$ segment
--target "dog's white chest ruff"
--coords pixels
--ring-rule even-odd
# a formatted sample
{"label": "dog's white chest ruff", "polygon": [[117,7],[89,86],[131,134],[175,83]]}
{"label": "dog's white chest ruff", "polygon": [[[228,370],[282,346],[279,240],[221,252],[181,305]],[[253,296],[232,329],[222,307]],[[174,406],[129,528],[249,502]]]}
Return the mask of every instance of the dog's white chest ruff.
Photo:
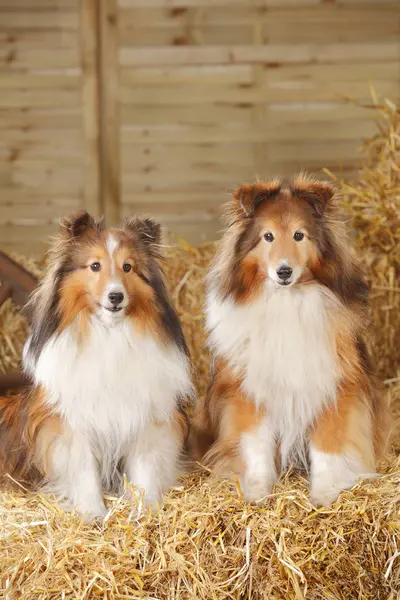
{"label": "dog's white chest ruff", "polygon": [[184,396],[191,393],[191,387],[188,360],[174,345],[163,345],[150,336],[135,330],[133,324],[126,320],[110,328],[93,319],[91,323],[89,337],[80,346],[71,328],[49,340],[40,355],[35,370],[35,382],[45,389],[48,402],[60,413],[72,428],[88,435],[107,439],[108,444],[119,446],[130,441],[137,431],[153,420],[164,421],[170,417],[176,405],[178,395]]}
{"label": "dog's white chest ruff", "polygon": [[333,309],[332,301],[317,284],[286,289],[267,286],[264,295],[249,305],[237,306],[230,300],[221,302],[213,296],[209,296],[207,311],[211,345],[217,354],[227,359],[234,371],[243,374],[243,387],[247,394],[260,406],[265,407],[276,434],[281,441],[283,455],[288,454],[298,439],[304,436],[307,428],[324,405],[335,399],[339,368],[331,325],[330,313]]}

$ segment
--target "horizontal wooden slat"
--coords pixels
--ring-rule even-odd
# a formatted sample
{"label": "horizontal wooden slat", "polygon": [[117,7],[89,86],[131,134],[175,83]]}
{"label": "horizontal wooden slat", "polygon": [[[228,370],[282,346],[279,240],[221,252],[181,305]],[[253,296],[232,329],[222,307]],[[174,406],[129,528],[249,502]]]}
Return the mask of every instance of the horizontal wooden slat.
{"label": "horizontal wooden slat", "polygon": [[77,127],[75,130],[71,128],[66,131],[59,130],[58,128],[43,128],[9,128],[3,132],[0,138],[0,147],[4,147],[10,143],[23,147],[25,145],[28,147],[35,145],[47,145],[51,144],[55,149],[63,144],[72,147],[78,147],[82,142],[82,133]]}
{"label": "horizontal wooden slat", "polygon": [[163,169],[162,172],[153,172],[137,171],[126,172],[122,177],[122,185],[124,190],[147,189],[151,190],[166,189],[179,185],[179,186],[196,184],[201,189],[210,189],[210,186],[216,188],[220,185],[223,188],[231,182],[240,183],[240,178],[245,178],[254,176],[254,165],[247,166],[235,167],[228,165],[210,165],[205,162],[194,166],[190,166],[186,165],[184,170],[178,168],[174,170]]}
{"label": "horizontal wooden slat", "polygon": [[[240,104],[232,105],[221,104],[174,106],[125,105],[121,107],[120,114],[121,126],[132,125],[138,126],[147,125],[153,126],[160,125],[168,126],[191,125],[216,125],[224,127],[225,125],[238,123],[247,124],[254,122],[254,106],[248,103]],[[365,119],[365,120],[377,118],[376,110],[358,107],[342,101],[340,102],[312,102],[304,104],[294,102],[277,104],[273,103],[268,105],[268,118],[277,125],[281,124],[314,121],[332,122]],[[2,119],[0,110],[0,129],[2,126]]]}
{"label": "horizontal wooden slat", "polygon": [[0,207],[6,206],[34,204],[35,205],[39,204],[46,206],[53,206],[57,212],[60,207],[65,207],[67,212],[69,206],[82,205],[81,199],[77,193],[69,195],[65,190],[58,193],[45,190],[41,188],[24,188],[1,186],[0,199]]}
{"label": "horizontal wooden slat", "polygon": [[39,169],[45,169],[48,164],[52,163],[56,160],[62,161],[63,167],[81,167],[83,158],[83,151],[82,147],[66,145],[64,146],[40,143],[28,145],[15,144],[7,146],[3,144],[0,147],[0,160],[4,161],[10,165],[10,168],[14,168],[20,164],[32,161],[36,163]]}
{"label": "horizontal wooden slat", "polygon": [[[206,205],[203,202],[203,206],[196,207],[196,209],[189,211],[179,211],[179,206],[170,206],[166,207],[162,203],[159,207],[155,206],[151,207],[149,215],[164,225],[169,229],[172,229],[178,225],[183,225],[197,222],[199,230],[206,224],[210,222],[215,222],[219,217],[221,212],[221,208],[217,203]],[[124,205],[124,213],[136,214],[143,215],[148,214],[148,207],[142,203],[138,203],[130,208]]]}
{"label": "horizontal wooden slat", "polygon": [[165,8],[149,8],[121,10],[119,15],[120,35],[120,43],[124,46],[195,45],[235,45],[259,43],[289,43],[310,42],[363,42],[370,41],[371,37],[376,41],[397,40],[400,33],[397,4],[367,7],[362,11],[353,7],[344,8],[333,4],[323,4],[318,8],[288,11],[280,9],[266,10],[264,6],[250,6],[243,2],[240,6],[224,7],[213,6],[208,8],[184,7],[180,10],[173,10]]}
{"label": "horizontal wooden slat", "polygon": [[[180,9],[184,6],[204,7],[217,6],[231,7],[243,4],[243,0],[185,0],[184,2],[181,0],[118,0],[118,6],[122,8],[164,7],[172,9],[176,8]],[[267,7],[285,6],[286,7],[298,7],[317,6],[321,4],[323,0],[252,0],[252,5],[256,6]]]}
{"label": "horizontal wooden slat", "polygon": [[199,44],[221,46],[232,44],[239,44],[241,45],[252,44],[254,38],[254,34],[251,26],[233,26],[229,28],[214,26],[202,26],[190,28],[185,25],[177,25],[172,28],[164,28],[154,29],[150,27],[142,27],[126,29],[121,32],[121,42],[124,47],[140,47],[145,46],[157,48],[155,47],[174,45],[180,46],[201,45]]}
{"label": "horizontal wooden slat", "polygon": [[266,117],[263,128],[255,124],[251,127],[246,123],[217,128],[197,126],[188,127],[180,126],[155,126],[137,127],[133,126],[122,128],[121,137],[122,143],[129,144],[142,143],[146,140],[148,144],[168,143],[172,147],[177,144],[209,144],[241,142],[251,143],[307,140],[355,140],[372,136],[376,130],[374,123],[361,120],[354,122],[337,122],[323,121],[300,123],[293,122],[286,125],[275,124]]}
{"label": "horizontal wooden slat", "polygon": [[0,93],[0,108],[10,107],[11,108],[53,108],[76,107],[80,105],[81,101],[81,91],[78,89],[47,89],[22,90],[16,89],[3,89]]}
{"label": "horizontal wooden slat", "polygon": [[324,83],[332,85],[335,81],[342,82],[363,82],[395,81],[399,79],[398,60],[393,61],[360,63],[355,62],[350,65],[346,64],[334,64],[318,65],[314,64],[300,65],[284,65],[280,67],[265,67],[265,75],[270,84],[275,83],[295,82],[302,83]]}
{"label": "horizontal wooden slat", "polygon": [[201,192],[187,188],[182,191],[170,192],[164,191],[160,192],[154,191],[144,191],[139,195],[127,192],[122,196],[122,204],[127,205],[126,210],[138,211],[142,212],[151,211],[155,209],[159,210],[162,206],[168,211],[171,205],[180,206],[180,210],[185,209],[190,210],[190,207],[196,205],[201,206],[203,202],[208,205],[213,204],[220,206],[222,202],[227,201],[231,196],[230,192],[220,192],[216,190],[201,191]]}
{"label": "horizontal wooden slat", "polygon": [[43,74],[31,73],[5,72],[0,70],[0,90],[4,91],[17,89],[18,90],[32,90],[41,89],[49,94],[51,94],[58,89],[79,91],[81,83],[81,76],[80,72],[77,68],[76,71],[59,73],[48,72]]}
{"label": "horizontal wooden slat", "polygon": [[20,241],[18,242],[2,242],[0,239],[0,249],[7,253],[15,253],[19,255],[32,257],[32,258],[36,257],[41,260],[47,249],[47,244],[37,239],[35,240],[28,241],[25,243]]}
{"label": "horizontal wooden slat", "polygon": [[49,30],[8,28],[6,29],[0,29],[0,44],[4,52],[5,51],[17,53],[21,51],[29,49],[33,50],[48,49],[67,49],[76,47],[79,42],[78,31],[68,30],[63,31],[52,29]]}
{"label": "horizontal wooden slat", "polygon": [[2,0],[1,4],[3,9],[18,10],[26,11],[28,8],[32,11],[41,11],[50,9],[54,9],[58,10],[64,8],[69,8],[71,9],[76,8],[77,0],[37,0],[35,3],[31,0]]}
{"label": "horizontal wooden slat", "polygon": [[221,85],[232,84],[247,84],[252,83],[254,76],[252,65],[203,65],[189,66],[141,67],[133,67],[121,68],[119,71],[119,81],[121,85],[128,85],[135,86],[139,84],[150,86],[154,85],[167,84],[171,86],[176,84],[189,83]]}
{"label": "horizontal wooden slat", "polygon": [[[119,7],[124,8],[156,7],[177,8],[181,9],[184,6],[204,7],[217,6],[230,7],[244,4],[242,0],[118,0]],[[270,8],[283,8],[294,9],[292,8],[320,7],[326,0],[251,0],[252,6]],[[335,0],[338,6],[357,5],[376,5],[378,1],[382,6],[389,5],[393,5],[393,0]]]}
{"label": "horizontal wooden slat", "polygon": [[61,192],[65,194],[67,190],[69,194],[74,193],[80,197],[82,191],[84,176],[83,170],[81,165],[72,166],[64,165],[62,160],[55,157],[51,160],[32,160],[28,161],[20,160],[5,162],[0,162],[0,190],[4,187],[16,187],[25,188],[27,191],[32,188],[40,188],[45,193]]}
{"label": "horizontal wooden slat", "polygon": [[122,164],[123,172],[134,174],[143,171],[155,176],[166,170],[183,170],[188,166],[199,166],[212,172],[213,167],[224,165],[230,166],[234,168],[242,166],[252,167],[254,160],[254,147],[250,140],[243,143],[193,144],[189,145],[183,144],[149,144],[127,145],[122,146]]}
{"label": "horizontal wooden slat", "polygon": [[193,65],[200,64],[283,63],[344,63],[397,60],[399,46],[398,42],[383,42],[377,43],[372,42],[368,43],[300,44],[276,44],[245,46],[220,47],[216,46],[198,47],[149,47],[133,48],[125,47],[120,49],[120,65],[125,66],[165,65],[184,64]]}
{"label": "horizontal wooden slat", "polygon": [[12,131],[19,128],[25,131],[32,129],[39,130],[43,128],[62,130],[69,129],[79,129],[81,126],[81,106],[69,108],[51,108],[47,107],[43,109],[38,108],[34,109],[30,108],[8,108],[0,109],[0,125],[1,135],[5,136],[8,129]]}
{"label": "horizontal wooden slat", "polygon": [[130,28],[138,29],[142,28],[163,29],[173,28],[179,25],[185,25],[196,28],[205,25],[223,26],[228,28],[232,26],[262,24],[279,25],[291,27],[294,23],[301,24],[318,24],[328,21],[333,29],[339,25],[344,26],[351,25],[355,28],[373,23],[391,25],[393,21],[393,16],[398,16],[398,2],[393,2],[384,4],[380,3],[364,7],[362,11],[358,7],[350,6],[344,7],[334,3],[321,3],[319,7],[309,7],[285,9],[277,8],[268,9],[263,2],[257,6],[255,2],[250,3],[242,0],[242,2],[223,7],[215,3],[206,8],[202,7],[190,6],[188,2],[181,2],[180,10],[172,10],[168,7],[158,7],[142,6],[141,8],[121,9],[119,13],[119,28],[120,32]]}
{"label": "horizontal wooden slat", "polygon": [[67,213],[75,211],[82,207],[76,202],[67,206],[60,206],[41,204],[37,205],[29,204],[7,205],[0,205],[0,226],[8,225],[12,226],[17,225],[25,226],[34,225],[38,223],[58,223],[61,217]]}
{"label": "horizontal wooden slat", "polygon": [[[163,85],[175,86],[183,84],[221,86],[232,84],[239,86],[254,84],[254,67],[248,63],[239,65],[212,65],[149,67],[129,67],[120,69],[119,78],[121,86],[135,86],[159,87]],[[304,84],[316,82],[325,82],[331,84],[336,81],[345,82],[359,82],[387,80],[396,80],[399,76],[398,61],[385,62],[355,63],[350,66],[345,64],[317,65],[312,64],[300,65],[284,65],[264,66],[264,77],[269,83],[288,82]]]}
{"label": "horizontal wooden slat", "polygon": [[23,244],[26,244],[34,242],[38,243],[39,241],[45,247],[50,239],[54,234],[57,228],[55,224],[49,224],[45,222],[34,225],[22,225],[16,226],[4,225],[0,226],[0,247],[13,246],[17,249]]}
{"label": "horizontal wooden slat", "polygon": [[47,69],[76,68],[79,64],[78,47],[64,48],[56,48],[49,51],[45,49],[35,49],[25,48],[18,50],[11,48],[3,47],[0,48],[0,69],[6,68],[10,70],[19,69],[30,69],[34,70]]}
{"label": "horizontal wooden slat", "polygon": [[[166,86],[157,88],[153,87],[120,87],[120,99],[123,104],[172,105],[203,104],[221,103],[226,105],[233,104],[257,104],[287,102],[294,101],[299,102],[336,100],[346,97],[355,100],[366,100],[371,98],[370,87],[367,82],[344,82],[336,81],[326,84],[315,82],[301,82],[291,83],[287,85],[266,82],[262,85],[246,86],[207,87],[200,85],[182,85]],[[381,81],[373,83],[378,95],[392,97],[395,102],[399,93],[399,87],[397,81]]]}
{"label": "horizontal wooden slat", "polygon": [[46,10],[34,11],[25,9],[16,11],[1,9],[0,30],[15,29],[48,29],[69,30],[67,29],[78,30],[78,16],[76,10]]}

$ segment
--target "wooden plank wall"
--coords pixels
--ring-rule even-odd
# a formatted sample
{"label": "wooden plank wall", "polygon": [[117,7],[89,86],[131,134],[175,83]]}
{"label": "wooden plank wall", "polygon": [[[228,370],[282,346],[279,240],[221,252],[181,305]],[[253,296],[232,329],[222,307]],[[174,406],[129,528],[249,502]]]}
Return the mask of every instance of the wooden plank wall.
{"label": "wooden plank wall", "polygon": [[398,100],[400,95],[400,15],[398,2],[354,0],[118,0],[119,77],[122,213],[147,212],[163,221],[172,229],[196,241],[216,236],[220,205],[227,197],[227,192],[243,180],[275,173],[289,174],[303,167],[314,170],[326,167],[352,174],[359,164],[358,148],[363,138],[374,132],[369,112],[356,108],[344,100],[345,96],[371,104],[369,81],[373,81],[377,93]]}
{"label": "wooden plank wall", "polygon": [[98,0],[85,0],[81,3],[76,0],[0,0],[0,246],[21,252],[43,252],[48,237],[54,232],[59,216],[86,205],[95,213],[100,213],[98,182],[98,129],[96,113],[97,83],[96,12],[92,9]]}
{"label": "wooden plank wall", "polygon": [[108,223],[117,223],[123,216],[140,213],[152,215],[193,242],[216,237],[220,206],[234,186],[257,175],[288,174],[301,168],[317,170],[325,167],[351,175],[358,166],[360,142],[374,131],[370,110],[354,107],[345,97],[370,105],[370,80],[378,94],[400,100],[400,18],[398,2],[379,0],[0,0],[0,247],[21,251],[41,251],[60,214],[85,206],[96,214],[105,214]]}

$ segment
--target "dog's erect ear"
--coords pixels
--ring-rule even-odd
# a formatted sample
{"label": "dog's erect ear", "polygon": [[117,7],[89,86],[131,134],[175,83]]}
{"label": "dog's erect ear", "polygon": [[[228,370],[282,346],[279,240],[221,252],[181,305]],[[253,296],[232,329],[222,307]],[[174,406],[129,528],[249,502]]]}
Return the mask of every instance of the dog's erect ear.
{"label": "dog's erect ear", "polygon": [[254,214],[256,209],[262,202],[279,194],[281,187],[281,181],[278,179],[274,179],[269,181],[261,181],[254,184],[246,184],[239,187],[233,194],[229,212],[233,221],[239,221],[246,218],[251,218]]}
{"label": "dog's erect ear", "polygon": [[90,215],[85,211],[79,211],[81,212],[74,213],[61,219],[59,229],[61,235],[65,238],[75,238],[85,233],[91,229],[99,229],[99,223]]}
{"label": "dog's erect ear", "polygon": [[328,182],[319,181],[310,177],[302,176],[302,175],[295,179],[291,187],[291,191],[294,196],[304,199],[312,206],[314,213],[318,216],[322,216],[332,200],[337,195],[337,188],[332,184]]}
{"label": "dog's erect ear", "polygon": [[130,218],[125,220],[125,230],[129,233],[134,233],[140,236],[145,245],[148,247],[161,244],[162,238],[162,229],[160,224],[149,218],[144,219],[136,218]]}

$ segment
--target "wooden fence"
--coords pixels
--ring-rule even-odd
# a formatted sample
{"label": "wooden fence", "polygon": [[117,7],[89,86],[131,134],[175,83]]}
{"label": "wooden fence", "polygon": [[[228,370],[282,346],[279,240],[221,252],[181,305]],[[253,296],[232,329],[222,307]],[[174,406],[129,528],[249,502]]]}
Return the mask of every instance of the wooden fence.
{"label": "wooden fence", "polygon": [[359,165],[358,147],[374,130],[373,111],[355,106],[349,100],[371,105],[371,83],[379,96],[400,99],[400,3],[377,0],[0,0],[0,247],[27,252],[41,252],[60,215],[83,206],[97,215],[104,214],[107,222],[114,225],[127,215],[144,212],[162,220],[168,227],[193,241],[214,238],[218,229],[218,213],[228,191],[242,181],[274,173],[289,174],[301,168],[319,171],[325,167],[352,176]]}

